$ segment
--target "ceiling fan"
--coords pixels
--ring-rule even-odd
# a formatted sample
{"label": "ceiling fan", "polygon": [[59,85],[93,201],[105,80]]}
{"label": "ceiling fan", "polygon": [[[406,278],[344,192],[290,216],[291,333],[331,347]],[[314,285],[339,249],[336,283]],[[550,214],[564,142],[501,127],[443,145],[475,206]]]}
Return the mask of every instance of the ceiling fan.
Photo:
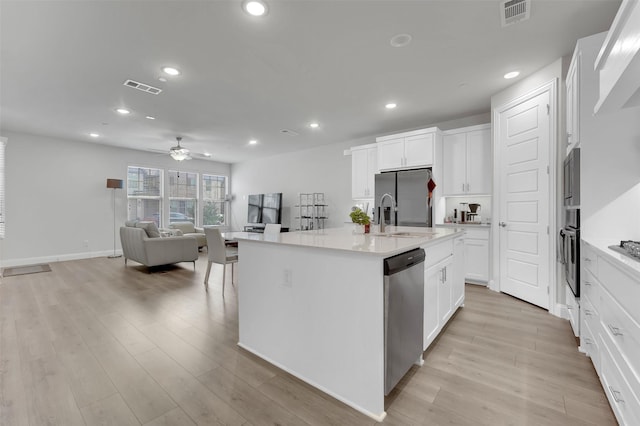
{"label": "ceiling fan", "polygon": [[180,143],[183,137],[176,137],[177,142],[177,146],[170,147],[169,153],[172,158],[177,161],[190,160],[192,158],[188,149],[181,147]]}

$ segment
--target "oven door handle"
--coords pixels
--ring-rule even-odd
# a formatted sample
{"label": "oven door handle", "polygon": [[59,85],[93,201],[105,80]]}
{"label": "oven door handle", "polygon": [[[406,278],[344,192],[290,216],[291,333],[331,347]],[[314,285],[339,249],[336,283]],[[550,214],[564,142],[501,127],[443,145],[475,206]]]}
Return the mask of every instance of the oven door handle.
{"label": "oven door handle", "polygon": [[559,233],[558,239],[557,252],[557,260],[562,264],[566,264],[566,258],[565,237],[566,235],[564,229],[561,229]]}

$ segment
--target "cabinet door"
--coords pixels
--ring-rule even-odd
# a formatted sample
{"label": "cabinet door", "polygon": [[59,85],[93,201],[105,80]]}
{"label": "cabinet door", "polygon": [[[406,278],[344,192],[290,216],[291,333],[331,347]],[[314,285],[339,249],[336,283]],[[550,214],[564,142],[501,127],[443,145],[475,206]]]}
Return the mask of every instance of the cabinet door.
{"label": "cabinet door", "polygon": [[478,282],[488,282],[489,256],[489,247],[488,240],[478,239],[465,239],[465,273],[466,279]]}
{"label": "cabinet door", "polygon": [[366,149],[352,150],[352,198],[356,199],[361,198],[367,198],[368,180],[369,182],[368,173],[369,150]]}
{"label": "cabinet door", "polygon": [[366,193],[368,198],[373,198],[375,195],[375,175],[378,171],[377,160],[377,150],[375,147],[367,149],[367,155],[368,159],[367,166],[367,189]]}
{"label": "cabinet door", "polygon": [[423,343],[423,349],[426,349],[435,338],[439,331],[438,296],[439,287],[441,283],[441,268],[439,263],[426,269],[425,270],[425,284],[424,297],[424,326],[423,330],[424,334]]}
{"label": "cabinet door", "polygon": [[580,140],[579,105],[580,96],[579,92],[580,58],[581,56],[579,52],[573,59],[568,72],[566,82],[567,96],[566,100],[567,116],[566,126],[567,132],[567,152],[569,151],[578,144]]}
{"label": "cabinet door", "polygon": [[467,133],[466,157],[467,167],[467,184],[466,188],[468,194],[491,194],[491,175],[492,169],[491,164],[491,138],[490,129],[484,129]]}
{"label": "cabinet door", "polygon": [[443,195],[455,195],[464,194],[466,187],[466,133],[456,133],[458,134],[445,135],[443,139]]}
{"label": "cabinet door", "polygon": [[404,137],[378,142],[377,147],[377,152],[378,166],[380,170],[390,170],[399,168],[404,166]]}
{"label": "cabinet door", "polygon": [[442,328],[451,316],[453,312],[452,293],[453,271],[453,258],[451,257],[441,263],[440,266],[440,283],[438,291],[438,303],[439,323],[439,327]]}
{"label": "cabinet door", "polygon": [[454,241],[453,255],[452,280],[451,287],[452,285],[452,299],[454,310],[464,303],[465,270],[464,250],[464,238],[456,238]]}
{"label": "cabinet door", "polygon": [[565,285],[565,300],[571,326],[573,332],[576,337],[580,335],[579,330],[579,318],[580,314],[579,309],[580,309],[575,297],[572,292],[569,286]]}
{"label": "cabinet door", "polygon": [[415,136],[406,137],[404,142],[405,146],[405,167],[411,167],[428,166],[433,165],[434,153],[434,133],[418,135]]}

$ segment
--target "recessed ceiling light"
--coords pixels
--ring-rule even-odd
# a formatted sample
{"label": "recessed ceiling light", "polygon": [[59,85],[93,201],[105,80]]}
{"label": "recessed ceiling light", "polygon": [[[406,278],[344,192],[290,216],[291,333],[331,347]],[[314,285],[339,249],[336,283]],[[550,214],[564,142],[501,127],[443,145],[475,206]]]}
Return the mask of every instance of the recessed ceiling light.
{"label": "recessed ceiling light", "polygon": [[209,157],[211,157],[212,154],[207,152],[206,153],[205,151],[204,156]]}
{"label": "recessed ceiling light", "polygon": [[249,14],[253,16],[264,16],[267,12],[267,5],[263,1],[255,0],[245,0],[242,6],[244,11]]}
{"label": "recessed ceiling light", "polygon": [[397,104],[395,103],[387,103],[385,106],[386,109],[393,109],[397,107]]}
{"label": "recessed ceiling light", "polygon": [[160,76],[159,78],[158,76],[158,80],[162,82],[167,82],[167,79],[164,77]]}
{"label": "recessed ceiling light", "polygon": [[518,71],[511,71],[513,72],[506,73],[504,76],[505,79],[511,79],[516,77],[521,73]]}
{"label": "recessed ceiling light", "polygon": [[125,108],[117,108],[116,110],[119,114],[126,115],[131,113],[131,111]]}
{"label": "recessed ceiling light", "polygon": [[151,120],[155,120],[156,118],[152,116],[149,116],[149,115],[144,118]]}
{"label": "recessed ceiling light", "polygon": [[90,136],[94,138],[98,138],[100,135],[97,133],[89,133],[89,137]]}
{"label": "recessed ceiling light", "polygon": [[181,74],[181,71],[176,68],[166,66],[168,67],[163,67],[162,70],[165,73],[171,76],[177,76]]}
{"label": "recessed ceiling light", "polygon": [[412,36],[408,34],[398,34],[394,36],[393,36],[390,41],[391,46],[396,47],[404,47],[410,44],[412,40]]}
{"label": "recessed ceiling light", "polygon": [[250,140],[249,143],[250,145],[254,145],[258,143],[257,140]]}
{"label": "recessed ceiling light", "polygon": [[315,122],[313,122],[308,125],[312,128],[317,128],[319,127],[319,123]]}

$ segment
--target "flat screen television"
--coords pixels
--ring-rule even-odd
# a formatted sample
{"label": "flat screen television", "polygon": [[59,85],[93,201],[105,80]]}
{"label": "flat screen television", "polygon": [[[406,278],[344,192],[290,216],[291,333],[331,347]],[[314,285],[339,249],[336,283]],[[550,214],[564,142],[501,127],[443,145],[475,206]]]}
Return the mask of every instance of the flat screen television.
{"label": "flat screen television", "polygon": [[264,194],[257,194],[249,195],[248,200],[248,213],[247,222],[250,224],[281,224],[282,200],[282,193],[268,193]]}

